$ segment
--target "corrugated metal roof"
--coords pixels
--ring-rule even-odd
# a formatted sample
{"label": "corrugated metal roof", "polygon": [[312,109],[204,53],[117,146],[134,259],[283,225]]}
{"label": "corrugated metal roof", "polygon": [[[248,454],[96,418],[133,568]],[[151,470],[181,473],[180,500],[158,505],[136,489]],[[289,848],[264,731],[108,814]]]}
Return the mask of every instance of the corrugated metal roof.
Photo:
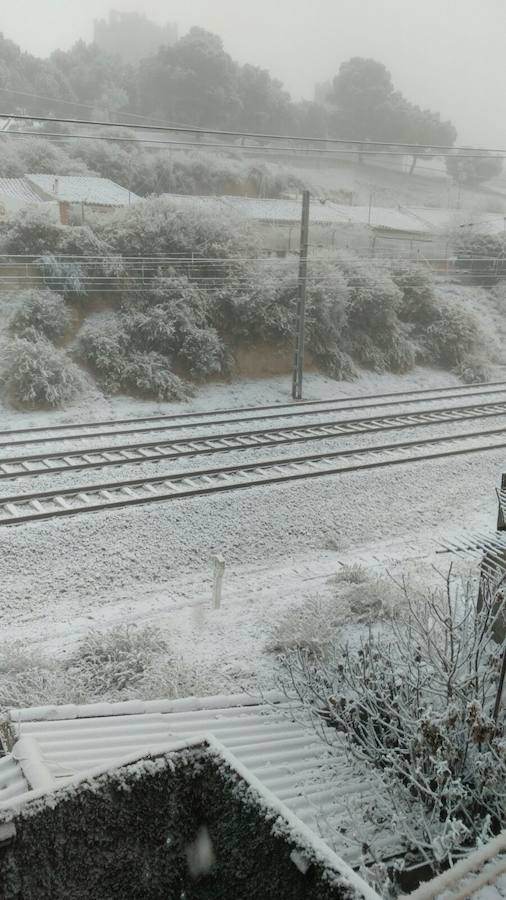
{"label": "corrugated metal roof", "polygon": [[29,787],[19,763],[12,754],[8,754],[0,759],[0,802],[9,800],[22,795],[28,791]]}
{"label": "corrugated metal roof", "polygon": [[[343,225],[353,225],[415,233],[428,233],[431,229],[431,225],[406,209],[360,206],[343,205],[328,201],[312,200],[309,220],[314,224],[338,226]],[[233,210],[243,217],[251,221],[275,224],[298,225],[301,219],[301,200],[258,198],[227,195],[219,198],[202,196],[164,194],[164,198],[182,207],[200,209],[226,209]]]}
{"label": "corrugated metal roof", "polygon": [[39,203],[44,202],[41,197],[25,178],[0,178],[0,194],[20,202],[33,203]]}
{"label": "corrugated metal roof", "polygon": [[48,199],[58,200],[71,203],[75,202],[93,205],[116,206],[127,206],[140,200],[139,196],[117,184],[109,179],[91,176],[71,176],[52,174],[28,174],[24,177],[29,183],[44,192]]}
{"label": "corrugated metal roof", "polygon": [[367,772],[355,770],[343,750],[334,744],[332,752],[309,725],[294,721],[290,706],[285,703],[261,702],[241,697],[219,697],[195,700],[140,702],[10,711],[10,726],[16,738],[36,740],[43,761],[57,784],[63,784],[88,770],[113,764],[127,755],[166,746],[172,742],[210,734],[224,745],[267,788],[307,825],[323,837],[332,849],[352,865],[359,864],[362,842],[373,839],[390,856],[400,848],[398,842],[389,834],[378,834],[365,816],[357,839],[350,824],[350,807],[364,811],[371,801],[372,781]]}
{"label": "corrugated metal roof", "polygon": [[338,208],[343,215],[347,215],[348,221],[357,224],[367,225],[373,228],[379,228],[398,231],[411,232],[427,232],[431,230],[428,224],[410,214],[409,209],[404,209],[372,206],[339,206]]}
{"label": "corrugated metal roof", "polygon": [[209,212],[222,211],[227,208],[220,197],[197,195],[162,194],[161,198],[169,202],[175,206],[182,209],[192,209],[196,211],[204,211]]}
{"label": "corrugated metal roof", "polygon": [[[235,210],[250,220],[266,222],[296,224],[300,223],[302,206],[301,201],[285,199],[268,199],[230,196],[223,196],[223,202],[227,207]],[[346,217],[337,205],[325,202],[313,201],[310,214],[311,222],[319,224],[346,224]],[[343,207],[346,211],[349,207]]]}

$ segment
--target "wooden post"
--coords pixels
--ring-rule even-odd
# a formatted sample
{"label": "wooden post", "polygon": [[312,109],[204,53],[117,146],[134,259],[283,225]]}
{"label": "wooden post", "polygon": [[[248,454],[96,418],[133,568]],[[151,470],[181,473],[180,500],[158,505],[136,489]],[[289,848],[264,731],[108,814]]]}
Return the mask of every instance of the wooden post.
{"label": "wooden post", "polygon": [[222,584],[225,567],[225,558],[221,555],[215,555],[213,558],[214,567],[213,576],[213,605],[215,609],[219,609],[221,607],[222,593]]}

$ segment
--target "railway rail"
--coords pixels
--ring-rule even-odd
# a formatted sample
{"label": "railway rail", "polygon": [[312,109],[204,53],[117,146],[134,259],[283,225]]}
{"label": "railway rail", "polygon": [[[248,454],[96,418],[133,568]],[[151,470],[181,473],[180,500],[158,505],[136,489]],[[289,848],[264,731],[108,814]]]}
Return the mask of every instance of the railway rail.
{"label": "railway rail", "polygon": [[345,436],[467,421],[506,415],[506,400],[498,403],[476,404],[466,407],[449,407],[433,410],[429,409],[407,414],[322,422],[293,428],[281,427],[252,431],[217,433],[165,442],[161,441],[146,442],[121,446],[90,447],[74,451],[63,451],[0,458],[0,480],[97,468],[171,460],[183,457],[227,452],[330,439]]}
{"label": "railway rail", "polygon": [[296,481],[439,459],[486,452],[506,448],[506,438],[502,429],[487,435],[457,436],[453,435],[368,448],[279,459],[269,459],[249,464],[165,474],[157,479],[135,479],[75,487],[59,491],[49,491],[5,497],[0,501],[0,525],[15,525],[90,512],[95,512],[158,502],[206,496],[243,489],[278,484],[289,484]]}
{"label": "railway rail", "polygon": [[[395,392],[379,395],[363,395],[314,401],[303,401],[262,406],[239,407],[207,411],[200,411],[133,418],[105,420],[82,423],[63,423],[46,426],[35,426],[18,429],[0,430],[0,447],[78,440],[89,438],[121,436],[131,434],[195,428],[208,425],[221,425],[245,422],[316,415],[343,411],[342,407],[351,404],[351,409],[368,409],[378,407],[402,406],[442,400],[464,399],[506,393],[506,382],[492,382],[475,385],[440,388],[431,390],[421,389],[403,392]],[[374,401],[364,404],[364,400]]]}

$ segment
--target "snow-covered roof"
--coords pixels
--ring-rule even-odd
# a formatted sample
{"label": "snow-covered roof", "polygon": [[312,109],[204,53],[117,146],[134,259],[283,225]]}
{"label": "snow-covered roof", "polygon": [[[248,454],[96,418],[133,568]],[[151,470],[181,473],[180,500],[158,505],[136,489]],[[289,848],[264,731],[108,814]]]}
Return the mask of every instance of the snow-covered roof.
{"label": "snow-covered roof", "polygon": [[215,196],[193,195],[167,194],[162,194],[160,198],[170,202],[177,207],[183,209],[192,209],[196,211],[203,211],[208,212],[223,211],[226,207],[221,198]]}
{"label": "snow-covered roof", "polygon": [[[343,205],[328,201],[312,199],[310,213],[310,221],[314,224],[337,226],[353,225],[415,233],[427,233],[432,230],[430,225],[405,209]],[[224,209],[233,210],[243,217],[251,221],[274,224],[299,225],[301,218],[301,200],[257,198],[227,195],[219,198],[202,196],[163,194],[164,198],[184,208],[205,209]]]}
{"label": "snow-covered roof", "polygon": [[[225,205],[251,220],[276,223],[299,224],[301,219],[301,201],[286,199],[270,199],[228,196],[223,196],[223,201]],[[325,202],[313,201],[310,213],[311,222],[319,224],[345,224],[346,220],[339,208],[333,204]]]}
{"label": "snow-covered roof", "polygon": [[71,176],[52,174],[26,174],[25,179],[28,183],[44,193],[47,199],[56,199],[60,201],[72,203],[83,203],[92,205],[115,206],[128,206],[140,200],[139,196],[117,184],[109,179],[92,176]]}
{"label": "snow-covered roof", "polygon": [[22,203],[38,203],[43,202],[41,196],[25,178],[21,177],[17,178],[0,178],[0,195]]}
{"label": "snow-covered roof", "polygon": [[[17,751],[20,743],[30,741],[35,748],[37,779],[41,778],[41,766],[45,767],[47,775],[57,785],[66,783],[89,770],[112,765],[129,754],[147,752],[179,740],[185,740],[209,734],[224,745],[254,776],[310,828],[321,834],[334,851],[353,866],[359,862],[362,842],[372,838],[374,826],[363,823],[359,840],[347,832],[350,805],[362,807],[370,802],[371,780],[367,774],[353,769],[344,751],[330,754],[326,745],[310,727],[293,721],[286,703],[279,695],[269,695],[262,700],[240,695],[169,701],[154,701],[37,708],[11,711],[9,726],[16,742],[11,752],[22,759],[25,754]],[[383,839],[387,856],[400,850],[390,834]],[[30,772],[24,766],[17,778],[24,776],[30,781]],[[18,797],[27,787],[19,780]],[[0,770],[0,800],[2,796],[2,774]]]}
{"label": "snow-covered roof", "polygon": [[349,221],[355,224],[368,225],[372,228],[377,228],[407,232],[427,232],[431,230],[428,224],[410,214],[409,210],[396,208],[370,206],[338,206],[339,210],[346,215]]}

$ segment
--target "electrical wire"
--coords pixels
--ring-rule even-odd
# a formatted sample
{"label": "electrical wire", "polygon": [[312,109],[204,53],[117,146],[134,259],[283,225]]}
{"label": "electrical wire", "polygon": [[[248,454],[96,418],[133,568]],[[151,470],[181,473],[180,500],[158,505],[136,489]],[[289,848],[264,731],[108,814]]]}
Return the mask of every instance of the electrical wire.
{"label": "electrical wire", "polygon": [[[221,144],[213,142],[173,140],[160,140],[137,137],[109,136],[97,134],[92,135],[78,134],[66,134],[49,132],[17,131],[0,131],[0,137],[19,136],[27,136],[43,138],[55,138],[64,142],[68,139],[106,141],[116,143],[134,143],[138,145],[147,145],[151,148],[158,146],[176,149],[209,149],[221,151],[226,150],[241,153],[245,152],[259,155],[266,152],[270,153],[307,154],[338,156],[348,156],[353,155],[370,156],[405,157],[406,153],[399,150],[379,151],[371,150],[316,148],[310,148],[283,146],[279,147],[255,146],[249,146],[234,144]],[[486,151],[466,152],[465,158],[472,159],[506,159],[506,150]],[[449,152],[436,152],[431,154],[441,159],[452,158],[458,158],[463,159],[464,155],[457,157],[455,153]],[[115,127],[134,128],[139,126],[132,126],[115,124]],[[311,138],[300,138],[304,141],[311,141]],[[173,130],[190,131],[193,129],[177,129]],[[5,116],[1,113],[0,118]]]}
{"label": "electrical wire", "polygon": [[348,145],[371,147],[400,147],[412,150],[419,150],[431,156],[431,151],[442,150],[465,154],[469,151],[478,151],[482,153],[494,153],[506,155],[506,149],[499,148],[465,147],[446,145],[435,145],[389,141],[369,141],[357,139],[323,138],[305,136],[272,134],[226,130],[188,126],[170,126],[148,125],[138,126],[123,122],[108,122],[100,120],[85,120],[44,116],[33,116],[25,114],[0,113],[0,118],[37,122],[45,122],[113,128],[141,129],[150,131],[179,132],[226,137],[247,138],[257,140],[283,140],[316,143]]}

